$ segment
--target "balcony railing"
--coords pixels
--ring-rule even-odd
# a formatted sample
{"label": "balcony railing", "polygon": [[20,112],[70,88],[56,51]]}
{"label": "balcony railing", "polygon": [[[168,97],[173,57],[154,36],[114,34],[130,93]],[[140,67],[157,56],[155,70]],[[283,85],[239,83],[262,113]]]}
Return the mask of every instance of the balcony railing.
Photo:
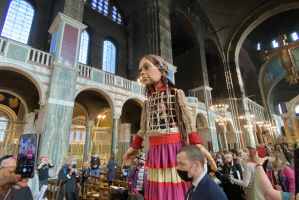
{"label": "balcony railing", "polygon": [[29,58],[29,60],[45,65],[50,66],[52,58],[52,55],[49,53],[47,53],[43,51],[32,48],[31,47]]}
{"label": "balcony railing", "polygon": [[79,75],[84,76],[90,78],[91,76],[91,70],[92,68],[88,66],[81,64],[79,64],[79,68],[80,72],[79,70]]}
{"label": "balcony railing", "polygon": [[4,38],[0,37],[0,52],[4,53],[2,52],[4,52],[7,45],[7,42],[8,40]]}
{"label": "balcony railing", "polygon": [[254,116],[259,120],[265,120],[265,108],[262,106],[258,104],[250,99],[246,97],[245,96],[245,100],[247,103],[249,108],[250,114],[256,115]]}
{"label": "balcony railing", "polygon": [[102,70],[85,65],[79,63],[78,66],[79,70],[79,75],[90,78],[92,78],[92,70],[95,69],[98,71],[99,71],[104,74],[104,82],[110,84],[115,85],[121,87],[122,87],[125,89],[132,90],[132,82],[135,82],[130,80],[129,80],[119,76],[106,72]]}

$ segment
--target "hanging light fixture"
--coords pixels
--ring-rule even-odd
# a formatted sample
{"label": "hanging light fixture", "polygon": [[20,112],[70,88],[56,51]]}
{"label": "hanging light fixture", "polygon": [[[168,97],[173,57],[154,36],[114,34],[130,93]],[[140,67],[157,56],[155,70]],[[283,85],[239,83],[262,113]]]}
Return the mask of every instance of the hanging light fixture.
{"label": "hanging light fixture", "polygon": [[[214,85],[213,83],[215,94],[214,96],[216,96],[215,101],[217,103],[213,103],[213,104],[209,109],[215,112],[215,114],[219,115],[219,117],[216,117],[215,120],[220,126],[224,126],[226,125],[228,120],[227,119],[227,109],[230,107],[227,104],[223,103],[220,97],[219,98],[218,90],[218,86],[216,80],[216,75],[213,75],[214,81]],[[214,69],[213,72],[214,74]]]}
{"label": "hanging light fixture", "polygon": [[241,119],[245,119],[250,118],[251,119],[255,117],[253,114],[248,114],[250,115],[243,115],[238,118]]}

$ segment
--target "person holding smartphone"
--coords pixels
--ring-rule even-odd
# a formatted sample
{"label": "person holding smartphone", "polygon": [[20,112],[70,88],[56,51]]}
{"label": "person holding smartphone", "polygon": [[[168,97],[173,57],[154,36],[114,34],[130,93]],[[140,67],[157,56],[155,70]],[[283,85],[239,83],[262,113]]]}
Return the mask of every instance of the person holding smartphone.
{"label": "person holding smartphone", "polygon": [[40,163],[38,167],[37,168],[39,175],[39,181],[40,189],[43,185],[47,185],[48,183],[49,172],[49,168],[53,168],[54,166],[50,160],[49,161],[48,156],[44,156],[40,158]]}
{"label": "person holding smartphone", "polygon": [[81,180],[77,167],[77,159],[75,156],[71,156],[67,159],[66,163],[59,172],[58,177],[58,183],[60,184],[58,200],[63,200],[63,198],[67,199],[68,200],[78,200],[79,198],[79,192],[77,182],[78,184]]}

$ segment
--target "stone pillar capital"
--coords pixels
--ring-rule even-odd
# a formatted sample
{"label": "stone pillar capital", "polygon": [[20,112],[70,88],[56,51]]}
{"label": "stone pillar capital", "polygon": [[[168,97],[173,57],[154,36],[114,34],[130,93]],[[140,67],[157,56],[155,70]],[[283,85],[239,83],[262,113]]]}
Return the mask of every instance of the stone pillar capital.
{"label": "stone pillar capital", "polygon": [[92,120],[88,120],[90,121],[86,121],[86,126],[91,126],[91,128],[94,124],[94,121]]}
{"label": "stone pillar capital", "polygon": [[284,119],[291,119],[296,117],[294,113],[283,113],[282,115],[281,113],[281,118]]}
{"label": "stone pillar capital", "polygon": [[121,113],[115,112],[116,113],[111,113],[110,117],[112,120],[117,119],[117,121],[120,117]]}

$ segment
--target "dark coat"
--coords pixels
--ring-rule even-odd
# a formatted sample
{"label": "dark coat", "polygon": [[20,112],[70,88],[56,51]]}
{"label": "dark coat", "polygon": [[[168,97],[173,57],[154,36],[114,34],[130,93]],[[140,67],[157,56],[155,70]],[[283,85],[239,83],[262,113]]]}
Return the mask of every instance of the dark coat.
{"label": "dark coat", "polygon": [[[244,195],[245,195],[242,187],[238,185],[234,184],[233,185],[230,181],[222,180],[223,191],[224,191],[228,199],[229,200],[233,200],[237,199],[240,200],[244,199],[243,196]],[[242,169],[239,163],[233,163],[233,166],[231,166],[227,163],[223,166],[222,174],[231,175],[230,172],[232,170],[233,175],[235,179],[238,179],[237,171],[239,171],[241,181],[243,179],[242,174]]]}
{"label": "dark coat", "polygon": [[[33,200],[33,197],[30,189],[27,185],[26,187],[22,187],[18,190],[17,190],[13,188],[11,189],[9,193],[8,192],[9,190],[5,192],[1,195],[0,196],[0,200],[4,200],[6,198],[6,200]],[[7,199],[6,196],[6,194],[7,195]]]}
{"label": "dark coat", "polygon": [[82,173],[81,185],[84,185],[84,183],[87,184],[89,183],[89,179],[88,178],[90,174],[91,170],[90,168],[86,168],[88,169],[84,169],[83,168]]}
{"label": "dark coat", "polygon": [[195,194],[193,195],[192,199],[197,200],[197,199],[204,200],[227,200],[227,198],[225,194],[219,186],[210,178],[208,174],[207,173],[199,183],[195,190]]}
{"label": "dark coat", "polygon": [[[139,167],[135,166],[134,166],[130,174],[129,173],[128,182],[132,183],[130,185],[130,190],[132,189],[136,189],[137,185],[138,174],[139,172]],[[144,191],[146,187],[147,173],[148,169],[146,168],[145,167],[143,179],[144,180],[143,184],[144,188]]]}
{"label": "dark coat", "polygon": [[110,159],[107,166],[109,169],[107,177],[108,181],[116,180],[117,178],[116,179],[116,174],[115,161],[111,159]]}
{"label": "dark coat", "polygon": [[77,178],[74,174],[70,175],[69,176],[70,171],[68,167],[67,166],[63,166],[58,175],[58,182],[59,184],[61,180],[62,181],[61,184],[58,200],[62,200],[64,196],[65,196],[67,200],[78,200],[79,198],[79,192],[78,188],[77,183],[79,183],[81,179],[79,175]]}
{"label": "dark coat", "polygon": [[[99,157],[92,157],[91,160],[91,167],[93,170],[98,169],[99,169],[100,164],[101,165]],[[96,165],[98,166],[94,168],[93,166]]]}

